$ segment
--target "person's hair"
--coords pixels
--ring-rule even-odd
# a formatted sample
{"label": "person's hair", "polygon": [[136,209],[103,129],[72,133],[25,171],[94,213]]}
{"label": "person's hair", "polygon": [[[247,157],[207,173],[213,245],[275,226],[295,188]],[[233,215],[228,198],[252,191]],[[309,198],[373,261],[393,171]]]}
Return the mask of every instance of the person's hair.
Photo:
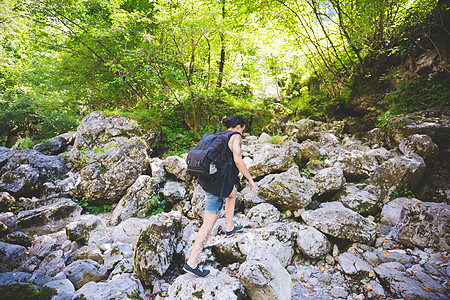
{"label": "person's hair", "polygon": [[238,115],[234,115],[228,118],[224,118],[222,121],[223,125],[227,128],[233,128],[239,125],[242,127],[246,125],[245,121],[242,116]]}

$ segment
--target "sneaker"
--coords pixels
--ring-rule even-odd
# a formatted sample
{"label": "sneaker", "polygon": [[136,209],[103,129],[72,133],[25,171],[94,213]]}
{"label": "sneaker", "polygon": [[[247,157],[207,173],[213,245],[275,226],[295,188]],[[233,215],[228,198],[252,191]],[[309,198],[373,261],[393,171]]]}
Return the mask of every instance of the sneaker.
{"label": "sneaker", "polygon": [[242,232],[243,230],[243,226],[241,225],[237,225],[239,226],[234,226],[234,227],[231,231],[227,231],[225,232],[228,237],[234,236],[235,233]]}
{"label": "sneaker", "polygon": [[197,276],[200,277],[205,277],[209,275],[210,273],[210,271],[208,270],[204,270],[204,267],[202,266],[196,265],[198,266],[194,269],[191,267],[186,263],[185,262],[183,269],[184,271],[192,273]]}

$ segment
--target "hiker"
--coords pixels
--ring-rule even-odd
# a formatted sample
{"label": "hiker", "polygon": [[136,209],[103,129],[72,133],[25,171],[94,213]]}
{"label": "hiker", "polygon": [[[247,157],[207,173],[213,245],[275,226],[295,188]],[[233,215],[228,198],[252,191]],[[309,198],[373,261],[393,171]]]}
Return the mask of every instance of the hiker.
{"label": "hiker", "polygon": [[231,167],[225,177],[219,176],[214,180],[209,180],[199,177],[199,183],[206,193],[205,209],[203,223],[196,237],[192,251],[189,258],[183,268],[185,271],[190,272],[200,277],[206,277],[211,272],[198,265],[198,258],[206,243],[209,237],[222,208],[223,200],[225,198],[226,236],[231,236],[243,230],[243,225],[234,225],[233,220],[236,197],[237,192],[234,185],[239,179],[238,177],[239,171],[247,178],[250,189],[256,194],[257,187],[250,174],[242,158],[241,152],[242,140],[242,134],[245,128],[245,122],[241,115],[233,115],[232,117],[223,119],[222,123],[228,129],[221,133],[227,137],[228,143],[225,145],[227,154],[231,161]]}

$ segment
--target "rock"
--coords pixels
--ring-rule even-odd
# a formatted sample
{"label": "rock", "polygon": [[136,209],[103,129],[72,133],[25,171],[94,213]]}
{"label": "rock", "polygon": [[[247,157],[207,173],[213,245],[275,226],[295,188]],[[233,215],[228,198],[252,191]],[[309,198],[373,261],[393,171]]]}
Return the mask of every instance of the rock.
{"label": "rock", "polygon": [[49,155],[56,155],[65,151],[67,145],[67,141],[64,137],[60,136],[56,136],[34,146],[33,149],[34,150],[41,152],[42,154]]}
{"label": "rock", "polygon": [[334,298],[341,298],[346,299],[348,295],[348,292],[344,289],[346,288],[340,287],[332,287],[329,292],[330,296]]}
{"label": "rock", "polygon": [[210,276],[203,278],[197,277],[190,273],[178,276],[168,290],[168,298],[171,299],[187,300],[198,299],[215,299],[232,300],[245,299],[246,297],[245,289],[239,280],[219,271],[215,276]]}
{"label": "rock", "polygon": [[21,292],[26,296],[35,296],[34,290],[33,286],[29,284],[31,278],[31,274],[23,272],[4,272],[0,274],[0,289],[2,292],[2,298],[6,300],[7,299],[16,299],[17,294]]}
{"label": "rock", "polygon": [[276,258],[269,252],[264,249],[255,248],[247,258],[247,259],[240,267],[237,275],[240,281],[244,286],[247,293],[251,299],[270,299],[291,300],[292,284],[291,277]]}
{"label": "rock", "polygon": [[412,153],[416,153],[417,154],[424,159],[427,164],[433,162],[437,155],[439,151],[439,147],[435,144],[429,136],[425,135],[414,134],[409,137],[409,141],[408,139],[402,141],[399,146],[400,151],[405,155]]}
{"label": "rock", "polygon": [[124,221],[129,218],[134,217],[144,217],[152,207],[151,200],[157,195],[158,191],[158,182],[153,178],[146,175],[141,175],[135,182],[128,190],[126,194],[119,202],[113,212],[112,219],[112,223],[116,225]]}
{"label": "rock", "polygon": [[[376,250],[372,252],[371,251],[367,251],[363,253],[363,255],[366,260],[376,264],[383,263],[395,262],[403,265],[414,262],[413,261],[413,257],[409,255],[403,250],[393,249],[395,250]],[[375,256],[376,258],[374,262],[374,260]]]}
{"label": "rock", "polygon": [[41,259],[45,257],[56,249],[57,240],[47,235],[38,238],[34,241],[29,251],[29,255],[31,256],[35,256]]}
{"label": "rock", "polygon": [[145,296],[143,287],[140,281],[134,278],[133,274],[123,274],[121,275],[117,275],[113,278],[105,282],[101,282],[97,283],[93,282],[89,282],[76,292],[72,299],[75,300],[79,300],[116,299],[134,299],[137,297],[144,299]]}
{"label": "rock", "polygon": [[186,173],[187,167],[186,161],[180,157],[178,156],[168,156],[162,163],[167,173],[174,175],[176,178],[182,181],[186,181],[188,180],[190,176]]}
{"label": "rock", "polygon": [[16,196],[28,196],[39,195],[40,176],[39,171],[35,169],[28,165],[22,165],[12,170],[7,172],[0,176],[0,190],[4,190]]}
{"label": "rock", "polygon": [[104,266],[109,270],[114,268],[115,264],[116,264],[126,258],[129,258],[133,256],[133,249],[131,245],[127,244],[114,244],[112,247],[104,252]]}
{"label": "rock", "polygon": [[316,194],[317,197],[322,198],[331,195],[336,192],[340,190],[344,185],[346,181],[343,172],[341,168],[337,167],[329,167],[331,168],[326,168],[320,171],[314,176],[313,181],[317,184],[318,191]]}
{"label": "rock", "polygon": [[262,133],[261,134],[258,139],[258,143],[262,144],[265,143],[270,143],[270,139],[271,139],[270,135],[264,132]]}
{"label": "rock", "polygon": [[22,246],[18,245],[9,244],[4,242],[0,242],[0,262],[7,265],[13,269],[20,265],[26,258],[26,248]]}
{"label": "rock", "polygon": [[346,252],[338,256],[338,261],[341,269],[344,274],[349,275],[353,277],[362,278],[369,277],[369,274],[372,270],[371,266],[366,262],[362,259],[353,254],[349,253],[350,252]]}
{"label": "rock", "polygon": [[291,137],[295,137],[298,141],[302,141],[312,137],[313,129],[314,125],[314,121],[310,119],[302,119],[294,123],[292,122],[286,122],[286,127],[285,134]]}
{"label": "rock", "polygon": [[405,204],[409,202],[414,203],[420,201],[414,198],[396,198],[383,206],[382,211],[380,217],[380,223],[388,225],[393,226],[400,220],[401,212]]}
{"label": "rock", "polygon": [[369,179],[367,183],[374,185],[381,185],[388,189],[392,189],[398,191],[405,189],[414,190],[422,178],[426,166],[424,161],[421,157],[414,153],[403,156],[398,156],[388,160],[378,167]]}
{"label": "rock", "polygon": [[206,197],[206,192],[202,189],[200,185],[197,185],[194,190],[191,202],[192,207],[190,213],[188,213],[188,217],[193,218],[203,218],[204,211],[205,207]]}
{"label": "rock", "polygon": [[8,212],[15,201],[14,197],[13,197],[7,192],[0,192],[0,212]]}
{"label": "rock", "polygon": [[26,247],[30,247],[32,243],[32,242],[31,238],[24,233],[19,231],[15,231],[17,232],[13,232],[6,235],[4,239],[7,243],[19,245]]}
{"label": "rock", "polygon": [[52,277],[56,276],[58,273],[63,272],[66,266],[65,265],[65,260],[61,257],[63,257],[63,251],[61,250],[57,250],[48,255],[42,262],[39,267],[39,270],[42,275]]}
{"label": "rock", "polygon": [[90,281],[97,282],[106,278],[107,276],[107,269],[103,266],[92,260],[86,259],[84,260],[78,260],[68,265],[64,271],[64,273],[71,282],[72,282],[76,289],[80,289],[83,285]]}
{"label": "rock", "polygon": [[325,235],[316,229],[312,227],[308,227],[307,229],[301,230],[298,233],[297,242],[297,246],[303,254],[309,258],[316,259],[322,258],[327,255],[330,251],[331,245]]}
{"label": "rock", "polygon": [[258,184],[258,196],[265,200],[267,202],[272,204],[281,210],[297,210],[305,207],[312,201],[312,197],[317,191],[317,187],[315,182],[306,178],[302,177],[298,174],[297,176],[292,175],[292,171],[279,174],[274,174],[264,177]]}
{"label": "rock", "polygon": [[139,237],[135,250],[134,270],[137,275],[143,278],[145,284],[150,285],[155,277],[160,277],[167,271],[172,261],[172,257],[175,251],[177,240],[181,232],[181,214],[177,212],[173,212],[169,213],[162,213],[151,217],[146,226],[142,231]]}
{"label": "rock", "polygon": [[257,222],[259,224],[266,225],[279,221],[280,217],[280,213],[276,207],[268,203],[262,203],[264,204],[259,204],[250,209],[247,215],[248,219],[253,222]]}
{"label": "rock", "polygon": [[366,184],[347,184],[340,192],[336,194],[333,200],[341,202],[344,206],[356,212],[366,216],[370,214],[373,214],[377,211],[379,202],[379,198],[375,195],[368,191],[375,187],[371,186],[367,186]]}
{"label": "rock", "polygon": [[142,229],[145,228],[148,221],[147,219],[133,218],[129,218],[124,221],[114,228],[112,235],[113,238],[116,243],[126,243],[136,245],[138,239]]}
{"label": "rock", "polygon": [[442,203],[422,202],[409,202],[405,204],[401,213],[400,219],[393,229],[392,233],[394,240],[405,245],[410,246],[429,247],[443,251],[450,251],[450,239],[441,237],[450,237],[450,227],[447,225],[450,224],[450,205]]}
{"label": "rock", "polygon": [[249,187],[246,187],[240,192],[243,196],[243,203],[245,208],[248,209],[249,209],[257,205],[266,202],[258,196],[253,193],[253,191],[251,191]]}
{"label": "rock", "polygon": [[102,232],[106,230],[106,225],[103,220],[99,217],[94,215],[82,215],[74,221],[70,223],[66,226],[66,234],[68,239],[72,241],[76,241],[82,244],[86,245],[93,240],[94,235],[102,234]]}
{"label": "rock", "polygon": [[303,161],[309,161],[312,159],[319,159],[321,155],[320,152],[320,148],[318,143],[310,140],[304,140],[300,145],[301,157]]}
{"label": "rock", "polygon": [[0,147],[0,170],[5,165],[13,154],[15,150],[1,146]]}
{"label": "rock", "polygon": [[172,203],[176,203],[184,199],[187,193],[186,188],[180,183],[172,181],[167,181],[163,188],[163,193],[164,197],[167,201]]}
{"label": "rock", "polygon": [[48,180],[61,178],[69,171],[65,164],[56,157],[52,156],[48,156],[34,150],[24,150],[22,151],[15,151],[4,167],[0,169],[0,189],[8,192],[17,197],[22,196],[39,196],[39,186]]}
{"label": "rock", "polygon": [[447,297],[441,294],[436,293],[429,287],[411,277],[404,276],[404,272],[399,271],[383,264],[374,268],[375,273],[377,274],[383,284],[388,287],[390,291],[394,297],[399,297],[405,299],[407,298],[412,299],[447,299]]}
{"label": "rock", "polygon": [[363,217],[359,214],[347,208],[339,208],[322,208],[312,211],[307,211],[302,214],[302,218],[308,225],[313,227],[326,234],[343,239],[370,244],[374,241],[376,232],[376,224],[368,219]]}
{"label": "rock", "polygon": [[126,258],[122,260],[116,264],[114,269],[111,273],[109,277],[110,279],[117,275],[123,274],[126,273],[133,273],[133,259],[131,256],[130,258]]}
{"label": "rock", "polygon": [[81,214],[82,208],[77,204],[71,200],[66,198],[61,198],[59,199],[55,199],[54,203],[34,209],[23,211],[18,214],[17,227],[22,231],[28,234],[35,234],[42,235],[59,231]]}
{"label": "rock", "polygon": [[166,177],[167,173],[163,165],[163,161],[159,158],[158,157],[154,157],[150,159],[151,177],[155,179],[158,185],[159,184],[163,182],[166,181]]}
{"label": "rock", "polygon": [[16,221],[17,223],[17,218],[14,214],[13,212],[7,212],[3,213],[0,213],[0,221],[10,229],[15,229]]}
{"label": "rock", "polygon": [[253,163],[248,166],[248,170],[253,177],[259,177],[276,172],[285,171],[295,165],[295,159],[301,160],[300,144],[290,141],[283,143],[279,148],[271,144],[265,145],[259,150],[254,153],[254,159]]}
{"label": "rock", "polygon": [[72,252],[71,257],[73,257],[73,261],[71,261],[69,256],[68,263],[77,260],[89,259],[95,261],[103,266],[104,262],[104,257],[101,250],[98,245],[94,244],[84,246]]}
{"label": "rock", "polygon": [[86,163],[87,165],[81,169],[79,173],[80,177],[76,185],[76,196],[81,197],[86,197],[89,201],[89,203],[94,205],[109,204],[115,203],[124,195],[126,191],[148,167],[147,145],[141,138],[134,137],[122,143],[112,142],[100,147],[107,150],[96,152],[95,147],[90,154],[84,155],[91,155],[92,162]]}
{"label": "rock", "polygon": [[67,279],[57,280],[51,281],[45,284],[40,290],[40,296],[43,299],[59,300],[72,299],[75,293],[75,289],[71,281]]}
{"label": "rock", "polygon": [[225,263],[244,262],[246,258],[252,251],[254,247],[262,248],[273,254],[280,262],[282,266],[286,266],[290,264],[294,251],[293,249],[292,234],[287,225],[280,223],[273,223],[265,227],[245,231],[232,238],[225,237],[217,240],[212,244],[212,249],[217,261]]}
{"label": "rock", "polygon": [[448,136],[450,136],[450,112],[448,107],[436,107],[431,109],[421,111],[406,115],[393,116],[389,120],[389,124],[392,129],[390,133],[392,137],[398,144],[412,135],[417,134],[424,134],[429,136],[437,144],[443,149],[448,145]]}
{"label": "rock", "polygon": [[339,152],[337,156],[329,158],[335,167],[341,167],[343,171],[345,177],[347,181],[351,181],[356,182],[367,178],[377,169],[378,165],[377,159],[373,156],[364,152],[357,150],[349,151]]}
{"label": "rock", "polygon": [[42,261],[35,256],[32,256],[28,258],[28,259],[21,263],[21,265],[16,269],[17,271],[31,273],[35,271],[39,266],[41,262]]}

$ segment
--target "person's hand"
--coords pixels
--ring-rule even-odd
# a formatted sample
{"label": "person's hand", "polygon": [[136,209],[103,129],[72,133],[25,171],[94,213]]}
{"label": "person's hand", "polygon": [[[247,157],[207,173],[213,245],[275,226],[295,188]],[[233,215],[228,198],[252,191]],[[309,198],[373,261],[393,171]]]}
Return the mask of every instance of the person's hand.
{"label": "person's hand", "polygon": [[249,186],[251,191],[253,191],[253,194],[256,195],[257,193],[257,186],[253,180],[251,179],[249,182]]}

